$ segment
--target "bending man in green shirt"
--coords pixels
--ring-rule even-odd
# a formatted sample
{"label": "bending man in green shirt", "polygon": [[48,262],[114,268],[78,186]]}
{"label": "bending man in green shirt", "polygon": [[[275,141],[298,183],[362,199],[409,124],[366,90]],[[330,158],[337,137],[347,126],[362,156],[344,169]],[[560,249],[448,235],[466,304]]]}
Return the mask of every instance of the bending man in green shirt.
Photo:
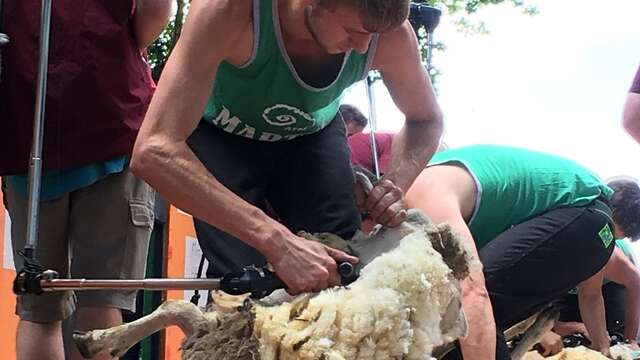
{"label": "bending man in green shirt", "polygon": [[603,184],[594,174],[572,161],[551,155],[517,148],[485,145],[448,150],[437,153],[406,194],[409,207],[421,209],[436,222],[446,222],[467,241],[468,246],[477,252],[484,268],[462,281],[463,303],[469,322],[469,336],[460,340],[461,352],[451,353],[447,359],[460,358],[462,354],[466,360],[511,359],[502,334],[505,329],[526,318],[551,301],[560,298],[579,285],[581,309],[590,309],[582,314],[596,349],[608,355],[609,341],[604,322],[604,309],[601,291],[603,269],[613,250],[615,237],[636,237],[640,232],[640,207],[636,205],[622,208],[610,188]]}
{"label": "bending man in green shirt", "polygon": [[[378,222],[390,226],[398,225],[406,217],[403,195],[437,147],[442,128],[441,114],[422,63],[416,36],[408,20],[409,0],[193,0],[181,36],[165,67],[136,142],[131,163],[134,172],[153,186],[168,200],[194,216],[198,240],[210,264],[207,274],[216,277],[248,265],[270,263],[291,292],[317,291],[340,283],[335,261],[357,261],[353,257],[296,236],[297,231],[329,232],[349,239],[361,225],[357,202]],[[396,104],[406,117],[405,125],[396,138],[389,171],[365,199],[360,188],[355,196],[344,124],[336,116],[343,91],[366,76],[370,69],[378,69]],[[266,214],[267,203],[274,209],[282,224]]]}
{"label": "bending man in green shirt", "polygon": [[[636,339],[640,322],[640,273],[637,267],[633,262],[632,250],[626,240],[620,238],[616,243],[616,247],[603,270],[605,280],[602,286],[602,291],[606,316],[606,325],[609,333],[616,333],[618,337],[622,336],[631,349],[636,351],[640,350]],[[540,341],[543,355],[547,356],[556,354],[563,349],[563,337],[579,333],[591,339],[580,314],[577,291],[571,291],[571,293],[565,296],[560,305],[561,309],[560,316],[553,329],[544,335]],[[607,184],[617,190],[622,188],[633,189],[638,189],[638,184],[625,180]]]}

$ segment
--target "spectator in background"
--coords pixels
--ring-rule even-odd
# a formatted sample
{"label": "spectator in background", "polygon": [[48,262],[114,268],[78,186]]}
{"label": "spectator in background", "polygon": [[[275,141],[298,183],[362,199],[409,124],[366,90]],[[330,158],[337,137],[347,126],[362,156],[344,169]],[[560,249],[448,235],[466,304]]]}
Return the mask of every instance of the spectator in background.
{"label": "spectator in background", "polygon": [[640,144],[640,66],[636,73],[636,75],[628,94],[623,113],[623,126],[632,137]]}
{"label": "spectator in background", "polygon": [[343,104],[339,106],[339,111],[345,124],[347,131],[347,136],[351,136],[358,133],[362,132],[368,124],[368,120],[357,107],[347,104]]}
{"label": "spectator in background", "polygon": [[[637,268],[635,256],[630,243],[627,239],[617,239],[615,243],[616,247],[603,270],[605,280],[602,286],[602,292],[605,309],[607,329],[610,335],[616,334],[620,339],[621,335],[632,350],[640,350],[636,339],[640,322],[640,273]],[[632,242],[640,238],[640,220],[637,215],[640,201],[640,187],[637,181],[623,179],[612,181],[606,185],[615,191],[611,200],[617,235],[626,235]],[[552,331],[547,332],[540,341],[545,356],[552,355],[560,351],[563,346],[562,337],[579,333],[588,337],[588,333],[581,317],[579,307],[577,289],[573,289],[570,294],[566,295],[560,304],[561,314]]]}
{"label": "spectator in background", "polygon": [[[348,138],[348,144],[351,151],[351,164],[358,165],[370,170],[374,172],[374,163],[371,146],[371,137],[369,133],[362,132],[368,123],[368,119],[354,106],[345,104],[340,106],[340,111],[347,130]],[[379,172],[383,175],[387,170],[391,158],[391,151],[394,134],[387,132],[377,132],[374,134],[376,145],[376,151],[378,160]]]}
{"label": "spectator in background", "polygon": [[[630,245],[623,239],[617,239],[615,249],[603,270],[605,279],[602,286],[602,293],[605,309],[607,330],[610,335],[622,336],[627,344],[634,350],[639,350],[636,339],[640,318],[640,308],[638,303],[640,299],[640,274],[632,260]],[[585,335],[588,339],[589,335],[580,315],[577,288],[564,297],[560,306],[561,314],[552,331],[547,332],[540,341],[544,356],[553,355],[562,350],[563,346],[562,338],[579,333]]]}
{"label": "spectator in background", "polygon": [[[57,1],[52,8],[51,35],[44,130],[43,167],[38,240],[36,257],[45,268],[58,271],[61,277],[114,278],[140,278],[144,276],[148,243],[152,228],[154,192],[146,183],[132,175],[128,165],[134,142],[152,95],[154,85],[141,52],[164,30],[170,16],[171,0],[87,0],[82,2]],[[23,267],[23,260],[16,251],[24,249],[27,218],[27,175],[33,124],[38,62],[41,0],[4,1],[3,31],[12,39],[3,49],[3,77],[0,89],[0,172],[3,177],[3,193],[12,223],[11,234],[16,270]],[[135,310],[135,292],[100,291],[75,293],[69,291],[17,297],[16,313],[20,317],[16,343],[18,359],[64,360],[61,322],[76,311],[76,329],[83,330],[116,326],[122,322],[121,309]],[[75,349],[70,359],[82,359]]]}

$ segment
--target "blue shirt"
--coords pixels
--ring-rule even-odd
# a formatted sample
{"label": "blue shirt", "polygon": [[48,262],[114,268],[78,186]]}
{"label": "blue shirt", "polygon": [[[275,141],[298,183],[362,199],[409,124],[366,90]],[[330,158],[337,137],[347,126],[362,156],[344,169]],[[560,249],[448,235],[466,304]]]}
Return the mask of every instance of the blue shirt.
{"label": "blue shirt", "polygon": [[[46,172],[42,176],[41,182],[40,201],[50,201],[61,197],[68,193],[93,184],[111,174],[122,172],[128,164],[129,160],[129,156],[122,156],[104,162],[91,164],[76,168]],[[13,175],[3,177],[12,184],[18,194],[25,197],[28,197],[28,175]]]}

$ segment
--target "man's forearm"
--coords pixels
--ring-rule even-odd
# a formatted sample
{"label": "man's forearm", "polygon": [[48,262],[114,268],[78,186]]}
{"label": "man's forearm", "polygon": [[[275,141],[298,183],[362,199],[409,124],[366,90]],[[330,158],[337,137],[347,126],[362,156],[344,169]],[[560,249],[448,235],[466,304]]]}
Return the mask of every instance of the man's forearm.
{"label": "man's forearm", "polygon": [[625,328],[624,332],[625,338],[631,340],[635,341],[638,335],[638,331],[640,320],[640,287],[637,283],[633,288],[627,288],[625,294]]}
{"label": "man's forearm", "polygon": [[593,346],[600,351],[608,350],[610,341],[608,333],[606,329],[606,323],[604,303],[601,293],[599,296],[591,294],[587,295],[579,293],[579,304],[580,314],[591,338]]}
{"label": "man's forearm", "polygon": [[136,7],[133,20],[133,32],[139,49],[144,49],[152,43],[160,34],[166,26],[170,17],[172,0],[136,0]]}
{"label": "man's forearm", "polygon": [[[462,302],[469,326],[468,336],[460,339],[460,342],[464,359],[471,360],[475,359],[482,360],[486,360],[495,359],[496,346],[496,328],[493,316],[492,307],[484,283],[484,278],[479,279],[477,273],[471,275],[462,282],[463,294]],[[473,282],[483,281],[483,284],[474,284]]]}
{"label": "man's forearm", "polygon": [[183,210],[204,221],[234,236],[257,249],[267,256],[273,249],[273,239],[282,237],[280,233],[287,233],[287,229],[269,217],[261,210],[245,201],[228,189],[216,179],[208,171],[184,142],[168,144],[153,144],[154,140],[150,139],[145,145],[137,145],[132,159],[132,169],[135,174],[149,183],[170,202]]}
{"label": "man's forearm", "polygon": [[438,117],[428,121],[411,121],[408,119],[402,129],[393,139],[391,162],[387,171],[385,178],[389,179],[406,192],[420,172],[424,169],[428,161],[437,149],[442,132],[442,120]]}

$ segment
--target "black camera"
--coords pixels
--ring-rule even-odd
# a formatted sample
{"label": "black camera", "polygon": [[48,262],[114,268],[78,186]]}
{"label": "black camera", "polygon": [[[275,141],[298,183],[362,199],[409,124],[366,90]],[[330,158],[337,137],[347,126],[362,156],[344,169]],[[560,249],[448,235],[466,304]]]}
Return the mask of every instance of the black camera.
{"label": "black camera", "polygon": [[441,10],[435,7],[420,3],[411,3],[410,8],[409,20],[411,24],[416,32],[420,27],[424,26],[426,31],[429,33],[433,32],[437,26],[438,26],[441,14]]}

